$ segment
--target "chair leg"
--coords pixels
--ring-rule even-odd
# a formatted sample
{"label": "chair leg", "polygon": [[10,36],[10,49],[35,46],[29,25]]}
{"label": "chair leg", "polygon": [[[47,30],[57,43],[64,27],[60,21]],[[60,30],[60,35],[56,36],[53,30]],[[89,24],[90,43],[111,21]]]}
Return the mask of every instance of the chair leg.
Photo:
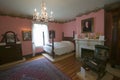
{"label": "chair leg", "polygon": [[107,71],[102,71],[104,72],[99,72],[98,75],[97,80],[101,80],[103,78]]}

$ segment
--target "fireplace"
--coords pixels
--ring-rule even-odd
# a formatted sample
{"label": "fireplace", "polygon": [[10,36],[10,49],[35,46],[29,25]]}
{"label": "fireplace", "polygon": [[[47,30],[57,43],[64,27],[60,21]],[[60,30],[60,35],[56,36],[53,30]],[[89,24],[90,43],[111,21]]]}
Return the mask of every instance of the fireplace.
{"label": "fireplace", "polygon": [[81,48],[81,58],[83,59],[87,57],[93,57],[94,55],[94,50],[83,48]]}
{"label": "fireplace", "polygon": [[[87,56],[90,55],[88,56],[92,55],[94,54],[92,54],[95,49],[95,45],[104,45],[104,40],[90,39],[75,39],[76,47],[76,58],[79,58],[77,59],[84,57],[85,56]],[[82,54],[83,52],[83,56]],[[82,49],[83,49],[83,50],[82,51]]]}

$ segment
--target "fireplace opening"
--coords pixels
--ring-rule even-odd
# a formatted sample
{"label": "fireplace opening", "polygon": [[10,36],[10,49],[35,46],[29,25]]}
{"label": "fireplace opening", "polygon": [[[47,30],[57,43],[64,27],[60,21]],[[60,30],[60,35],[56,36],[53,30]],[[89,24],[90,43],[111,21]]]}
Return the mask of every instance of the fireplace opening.
{"label": "fireplace opening", "polygon": [[94,56],[94,50],[83,48],[81,48],[81,58],[83,59],[89,57],[89,58]]}

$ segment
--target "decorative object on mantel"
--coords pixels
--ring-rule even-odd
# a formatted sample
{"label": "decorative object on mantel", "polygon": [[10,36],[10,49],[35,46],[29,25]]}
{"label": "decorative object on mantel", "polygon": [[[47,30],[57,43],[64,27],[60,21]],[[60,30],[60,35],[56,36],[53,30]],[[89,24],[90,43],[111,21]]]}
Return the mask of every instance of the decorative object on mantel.
{"label": "decorative object on mantel", "polygon": [[95,39],[99,39],[99,37],[101,34],[100,33],[96,33],[95,38]]}
{"label": "decorative object on mantel", "polygon": [[99,36],[99,40],[104,40],[104,36]]}
{"label": "decorative object on mantel", "polygon": [[94,39],[94,37],[93,33],[89,33],[89,39]]}
{"label": "decorative object on mantel", "polygon": [[85,39],[89,39],[89,34],[87,33],[86,32],[84,40]]}
{"label": "decorative object on mantel", "polygon": [[33,21],[43,23],[47,23],[49,21],[54,21],[53,16],[53,12],[51,10],[51,13],[50,18],[48,15],[45,2],[43,1],[42,0],[41,7],[41,14],[39,16],[39,11],[38,13],[36,9],[34,9],[33,20]]}
{"label": "decorative object on mantel", "polygon": [[78,34],[75,34],[75,39],[78,39]]}

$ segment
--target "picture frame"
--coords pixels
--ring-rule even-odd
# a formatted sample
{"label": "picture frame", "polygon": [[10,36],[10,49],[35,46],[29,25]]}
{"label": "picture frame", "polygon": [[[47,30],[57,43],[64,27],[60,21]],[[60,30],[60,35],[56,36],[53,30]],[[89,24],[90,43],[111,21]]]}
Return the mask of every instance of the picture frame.
{"label": "picture frame", "polygon": [[22,35],[23,41],[31,41],[32,39],[31,35],[31,31],[29,30],[26,31],[25,29],[23,32],[22,30]]}
{"label": "picture frame", "polygon": [[89,19],[82,20],[81,23],[81,27],[82,33],[92,33],[94,28],[94,18],[87,18]]}

